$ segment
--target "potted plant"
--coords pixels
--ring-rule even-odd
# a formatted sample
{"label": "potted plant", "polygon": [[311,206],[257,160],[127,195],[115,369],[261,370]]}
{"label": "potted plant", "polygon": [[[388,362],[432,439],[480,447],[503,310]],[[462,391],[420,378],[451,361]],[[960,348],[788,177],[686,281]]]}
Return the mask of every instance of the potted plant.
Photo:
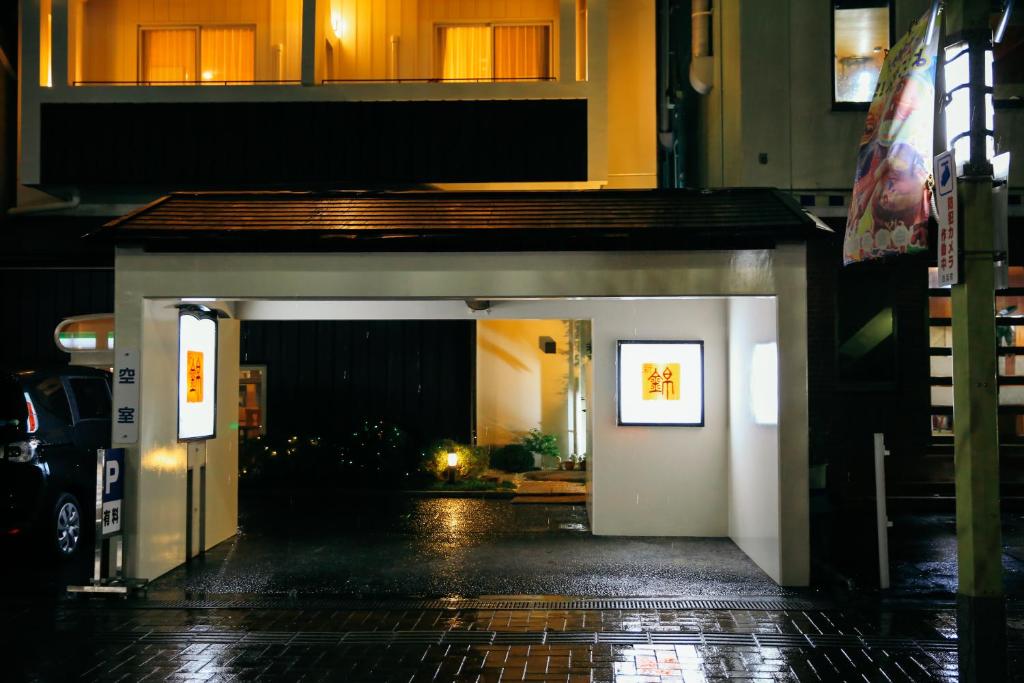
{"label": "potted plant", "polygon": [[544,434],[538,429],[532,429],[521,439],[520,443],[527,449],[535,454],[535,466],[540,467],[546,455],[549,460],[554,459],[556,463],[559,455],[556,435]]}
{"label": "potted plant", "polygon": [[578,458],[578,462],[580,471],[587,471],[587,459],[586,455],[580,455]]}
{"label": "potted plant", "polygon": [[576,464],[576,456],[571,454],[565,463],[566,469],[570,471],[575,470]]}

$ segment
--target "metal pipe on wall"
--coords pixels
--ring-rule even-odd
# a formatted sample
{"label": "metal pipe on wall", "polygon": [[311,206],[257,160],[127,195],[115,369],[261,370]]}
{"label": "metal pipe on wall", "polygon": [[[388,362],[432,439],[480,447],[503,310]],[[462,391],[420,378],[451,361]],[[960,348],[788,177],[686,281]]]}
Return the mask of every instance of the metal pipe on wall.
{"label": "metal pipe on wall", "polygon": [[691,0],[691,58],[689,76],[691,86],[699,93],[703,95],[711,91],[713,79],[713,55],[711,39],[712,19],[713,10],[711,0]]}

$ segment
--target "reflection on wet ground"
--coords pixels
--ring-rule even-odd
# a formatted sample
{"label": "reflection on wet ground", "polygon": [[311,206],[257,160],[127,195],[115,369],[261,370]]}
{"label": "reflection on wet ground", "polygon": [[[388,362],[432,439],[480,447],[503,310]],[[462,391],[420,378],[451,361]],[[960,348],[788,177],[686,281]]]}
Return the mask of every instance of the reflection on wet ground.
{"label": "reflection on wet ground", "polygon": [[[0,607],[3,641],[11,650],[5,660],[7,680],[219,680],[458,681],[713,681],[736,680],[799,681],[956,681],[956,641],[947,637],[954,616],[947,610],[878,610],[855,608],[811,610],[567,610],[555,609],[423,610],[378,606],[372,609],[329,610],[269,609],[157,609],[135,604],[96,606],[85,602],[59,605],[52,609]],[[1017,631],[1008,653],[1012,680],[1021,680],[1024,651]],[[54,643],[60,642],[60,656],[54,656]]]}
{"label": "reflection on wet ground", "polygon": [[786,594],[728,539],[611,537],[591,536],[584,506],[568,505],[515,505],[507,500],[468,498],[420,498],[405,496],[355,496],[350,493],[335,499],[294,497],[243,499],[240,534],[207,553],[205,558],[167,574],[152,585],[150,595],[163,598],[187,595],[236,593],[370,596],[413,595],[432,596],[506,594],[544,594],[622,596],[698,595],[702,596],[777,595]]}
{"label": "reflection on wet ground", "polygon": [[[953,595],[957,588],[957,545],[955,516],[951,514],[903,514],[894,516],[889,538],[890,556],[892,571],[893,593],[907,595]],[[1024,513],[1004,511],[1002,515],[1003,565],[1003,578],[1006,595],[1024,598]]]}
{"label": "reflection on wet ground", "polygon": [[[4,651],[2,680],[137,680],[538,681],[933,681],[957,680],[957,614],[949,603],[882,602],[869,597],[852,603],[791,606],[814,595],[780,589],[730,542],[722,539],[593,538],[582,506],[521,506],[502,500],[346,496],[243,498],[240,536],[156,582],[145,601],[68,600],[57,596],[60,583],[87,577],[88,560],[56,570],[20,554],[5,553],[5,600],[0,601],[0,642]],[[768,596],[780,607],[673,609],[631,606],[570,609],[555,604],[565,595],[741,597]],[[949,561],[946,522],[933,516],[918,522],[917,555],[895,556],[895,562]],[[407,596],[472,596],[508,593],[554,596],[501,603],[485,609],[425,607]],[[1024,614],[1012,604],[1008,616],[1010,680],[1024,681]],[[272,597],[266,604],[240,605],[229,600],[236,593]],[[174,603],[183,596],[225,598]]]}

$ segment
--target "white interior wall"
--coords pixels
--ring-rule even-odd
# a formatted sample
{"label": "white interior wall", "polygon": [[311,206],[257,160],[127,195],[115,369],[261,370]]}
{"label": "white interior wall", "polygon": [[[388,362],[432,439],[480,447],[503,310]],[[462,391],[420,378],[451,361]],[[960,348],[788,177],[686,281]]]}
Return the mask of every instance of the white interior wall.
{"label": "white interior wall", "polygon": [[[566,394],[568,363],[565,323],[560,320],[511,321],[507,320],[478,320],[476,328],[476,418],[477,440],[480,445],[503,445],[516,442],[532,428],[556,436],[562,457],[569,454],[567,398]],[[556,343],[556,353],[548,354],[541,349],[539,339],[544,336],[552,338]]]}
{"label": "white interior wall", "polygon": [[729,491],[728,534],[736,544],[776,581],[780,581],[781,564],[779,496],[779,449],[777,425],[757,424],[754,417],[751,396],[751,364],[755,344],[777,342],[776,319],[776,304],[773,298],[731,298],[728,302],[729,407]]}

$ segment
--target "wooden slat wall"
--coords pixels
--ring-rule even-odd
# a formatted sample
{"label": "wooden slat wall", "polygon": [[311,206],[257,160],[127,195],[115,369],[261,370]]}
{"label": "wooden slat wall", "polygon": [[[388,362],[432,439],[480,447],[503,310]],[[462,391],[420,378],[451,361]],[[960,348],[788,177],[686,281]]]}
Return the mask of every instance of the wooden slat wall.
{"label": "wooden slat wall", "polygon": [[170,190],[275,186],[298,187],[307,183],[383,184],[429,182],[577,181],[587,179],[587,100],[397,101],[395,102],[287,102],[147,104],[42,104],[41,162],[43,184],[90,185],[123,184]]}
{"label": "wooden slat wall", "polygon": [[472,370],[475,345],[475,323],[459,321],[255,321],[242,323],[241,363],[268,365],[267,417],[270,436],[322,435],[331,430],[345,430],[365,419],[384,419],[401,427],[421,442],[438,438],[453,438],[466,443],[470,438]]}
{"label": "wooden slat wall", "polygon": [[68,364],[68,355],[58,350],[53,340],[53,332],[60,321],[69,316],[98,313],[112,313],[114,277],[113,270],[16,270],[0,269],[0,299],[3,303],[4,311],[0,340],[0,366],[10,369]]}
{"label": "wooden slat wall", "polygon": [[72,37],[72,44],[80,40],[81,48],[72,48],[71,53],[81,52],[82,62],[80,70],[73,64],[69,72],[85,81],[133,82],[138,79],[138,26],[216,24],[254,24],[256,28],[256,80],[274,80],[279,77],[274,68],[273,46],[280,43],[284,49],[284,80],[299,80],[301,76],[301,16],[302,0],[87,0],[75,0],[70,9],[69,23],[73,28],[80,24],[79,35]]}
{"label": "wooden slat wall", "polygon": [[438,23],[473,23],[519,21],[528,22],[550,22],[553,26],[553,64],[557,65],[557,55],[559,6],[558,0],[332,0],[327,8],[326,25],[330,27],[331,15],[341,16],[347,24],[347,32],[338,38],[329,30],[327,36],[334,44],[335,65],[331,72],[334,78],[361,80],[386,79],[391,76],[390,36],[399,36],[399,77],[406,79],[422,79],[435,77],[434,55],[435,27]]}

